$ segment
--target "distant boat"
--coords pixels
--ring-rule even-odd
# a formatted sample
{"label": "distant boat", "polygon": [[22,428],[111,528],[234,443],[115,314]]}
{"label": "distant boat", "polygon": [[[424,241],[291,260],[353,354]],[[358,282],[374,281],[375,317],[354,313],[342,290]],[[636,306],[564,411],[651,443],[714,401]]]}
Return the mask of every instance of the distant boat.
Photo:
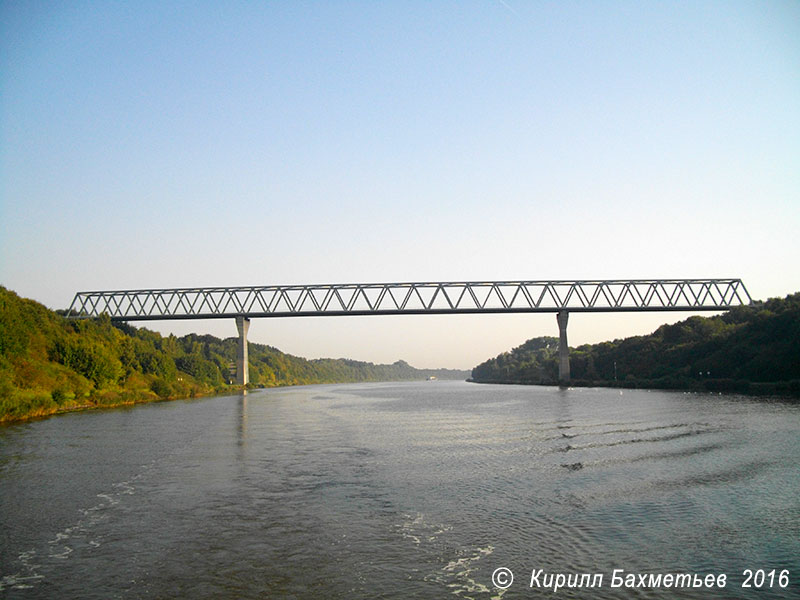
{"label": "distant boat", "polygon": [[437,377],[435,376],[429,376],[427,379],[427,381],[433,381],[437,380]]}

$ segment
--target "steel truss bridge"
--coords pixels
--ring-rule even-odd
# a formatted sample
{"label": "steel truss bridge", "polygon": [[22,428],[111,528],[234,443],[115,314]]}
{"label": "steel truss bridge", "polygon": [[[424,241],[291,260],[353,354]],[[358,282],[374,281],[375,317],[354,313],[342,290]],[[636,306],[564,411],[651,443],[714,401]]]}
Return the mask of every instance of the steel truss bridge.
{"label": "steel truss bridge", "polygon": [[516,313],[557,312],[560,334],[560,378],[568,381],[569,369],[566,336],[568,312],[701,311],[721,311],[751,303],[752,299],[740,279],[642,279],[637,280],[549,280],[340,284],[251,286],[247,287],[211,287],[77,292],[68,311],[68,317],[83,318],[106,314],[114,321],[235,318],[240,337],[237,380],[241,384],[248,383],[246,339],[250,318],[267,317],[429,314]]}

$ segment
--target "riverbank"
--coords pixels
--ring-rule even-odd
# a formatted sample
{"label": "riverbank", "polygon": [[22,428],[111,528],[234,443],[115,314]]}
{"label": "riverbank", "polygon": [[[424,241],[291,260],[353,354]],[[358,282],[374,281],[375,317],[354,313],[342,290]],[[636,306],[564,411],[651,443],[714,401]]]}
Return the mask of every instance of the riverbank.
{"label": "riverbank", "polygon": [[[800,395],[800,292],[784,297],[755,302],[712,317],[693,316],[673,324],[662,325],[651,334],[569,348],[570,385],[578,387],[611,387],[741,393],[756,395]],[[559,338],[537,337],[474,367],[471,376],[474,381],[557,385],[559,380]]]}
{"label": "riverbank", "polygon": [[694,393],[719,393],[747,395],[761,397],[776,397],[800,400],[800,380],[773,382],[755,382],[712,379],[694,382],[641,380],[629,379],[622,381],[571,380],[566,384],[560,384],[556,380],[535,382],[519,380],[476,380],[470,377],[467,382],[481,384],[512,385],[527,385],[548,387],[559,386],[565,387],[625,389],[679,391]]}
{"label": "riverbank", "polygon": [[74,399],[57,403],[53,398],[53,393],[39,392],[22,398],[16,397],[13,402],[9,402],[5,399],[0,400],[0,406],[5,410],[0,416],[0,425],[6,425],[44,418],[60,414],[110,408],[114,408],[159,402],[197,398],[219,394],[229,391],[233,393],[241,388],[233,387],[229,389],[211,389],[204,391],[195,391],[186,395],[175,395],[162,397],[149,390],[130,390],[108,391],[94,396],[90,396],[79,401]]}

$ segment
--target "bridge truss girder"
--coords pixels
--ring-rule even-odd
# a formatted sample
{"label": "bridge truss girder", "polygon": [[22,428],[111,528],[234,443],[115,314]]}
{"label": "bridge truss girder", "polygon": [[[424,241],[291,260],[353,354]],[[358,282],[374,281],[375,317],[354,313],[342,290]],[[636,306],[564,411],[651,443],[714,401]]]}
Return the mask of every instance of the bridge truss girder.
{"label": "bridge truss girder", "polygon": [[751,303],[751,299],[741,279],[656,279],[650,280],[581,280],[340,284],[186,288],[80,292],[76,294],[68,312],[71,317],[90,317],[108,314],[112,320],[124,321],[186,319],[367,315],[572,312],[691,311],[720,311]]}

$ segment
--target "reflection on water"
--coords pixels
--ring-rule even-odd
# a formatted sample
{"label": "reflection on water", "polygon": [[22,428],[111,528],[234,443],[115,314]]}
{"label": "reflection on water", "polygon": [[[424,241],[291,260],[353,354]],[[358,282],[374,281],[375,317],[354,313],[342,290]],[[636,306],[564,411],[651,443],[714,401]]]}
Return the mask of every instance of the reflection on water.
{"label": "reflection on water", "polygon": [[[0,429],[0,596],[11,598],[82,597],[229,598],[524,598],[546,593],[527,588],[533,568],[552,573],[605,573],[606,585],[588,591],[595,598],[673,598],[675,590],[614,590],[609,587],[612,569],[640,572],[728,573],[727,598],[752,598],[755,591],[740,588],[743,569],[789,569],[793,574],[790,588],[758,591],[758,598],[798,597],[800,542],[800,409],[794,405],[741,398],[654,392],[477,385],[442,382],[300,387],[59,417]],[[515,572],[515,583],[504,592],[492,586],[491,573],[501,565]],[[719,597],[719,590],[681,590],[685,598]],[[587,590],[559,590],[560,597],[584,597]]]}
{"label": "reflection on water", "polygon": [[239,408],[238,415],[239,418],[238,441],[240,445],[244,445],[247,435],[247,390],[242,390],[239,397],[238,408]]}

